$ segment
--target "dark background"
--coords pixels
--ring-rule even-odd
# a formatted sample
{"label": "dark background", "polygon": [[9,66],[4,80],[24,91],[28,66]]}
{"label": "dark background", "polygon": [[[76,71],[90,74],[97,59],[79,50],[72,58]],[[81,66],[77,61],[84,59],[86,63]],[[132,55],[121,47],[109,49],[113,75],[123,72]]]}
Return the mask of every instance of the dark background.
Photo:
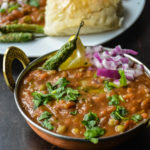
{"label": "dark background", "polygon": [[[17,108],[14,100],[13,93],[9,91],[9,90],[5,84],[3,77],[2,70],[2,61],[3,57],[1,55],[0,58],[0,150],[60,150],[60,149],[48,143],[35,134],[27,124],[19,112]],[[150,68],[150,1],[148,0],[147,0],[145,8],[141,16],[137,22],[129,29],[124,33],[110,42],[103,44],[108,47],[113,47],[119,44],[124,48],[130,48],[138,51],[139,53],[140,54],[136,57],[140,60],[149,68]],[[130,148],[138,150],[146,150],[150,149],[150,127],[149,129],[147,128],[140,132],[136,137],[129,141],[118,147],[114,148],[114,150],[118,150],[120,149],[125,150]],[[22,69],[21,65],[16,61],[13,65],[13,74],[15,78],[17,77],[19,73]]]}

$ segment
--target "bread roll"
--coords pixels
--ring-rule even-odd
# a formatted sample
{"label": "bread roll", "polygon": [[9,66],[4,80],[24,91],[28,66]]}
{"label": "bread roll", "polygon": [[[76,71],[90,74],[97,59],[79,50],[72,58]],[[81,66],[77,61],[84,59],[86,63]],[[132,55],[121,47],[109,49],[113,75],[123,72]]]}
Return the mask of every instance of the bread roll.
{"label": "bread roll", "polygon": [[45,15],[45,21],[46,21],[44,30],[47,35],[54,36],[58,36],[71,35],[76,33],[81,20],[84,20],[85,24],[80,33],[80,34],[84,34],[97,33],[115,29],[121,26],[123,17],[122,16],[122,9],[121,0],[47,0],[47,3]]}

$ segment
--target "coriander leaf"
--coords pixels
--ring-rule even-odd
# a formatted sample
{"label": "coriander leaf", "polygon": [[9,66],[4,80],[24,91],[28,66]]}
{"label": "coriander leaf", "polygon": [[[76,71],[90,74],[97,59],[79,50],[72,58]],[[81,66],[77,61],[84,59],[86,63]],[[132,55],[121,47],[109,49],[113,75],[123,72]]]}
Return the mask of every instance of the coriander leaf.
{"label": "coriander leaf", "polygon": [[131,119],[137,123],[142,120],[142,116],[139,114],[135,114],[133,115],[132,115]]}
{"label": "coriander leaf", "polygon": [[118,71],[121,77],[119,81],[120,81],[120,86],[123,87],[127,86],[127,80],[125,74],[123,70],[120,70]]}
{"label": "coriander leaf", "polygon": [[33,97],[34,107],[35,109],[41,105],[46,105],[49,101],[53,99],[56,100],[60,100],[75,101],[77,100],[80,94],[78,90],[73,89],[69,87],[66,87],[70,82],[65,78],[62,78],[58,79],[58,80],[54,86],[49,82],[46,83],[46,87],[47,87],[48,94],[45,94],[37,92],[37,91],[32,93]]}
{"label": "coriander leaf", "polygon": [[119,105],[120,103],[120,101],[125,102],[125,101],[121,95],[117,96],[119,95],[113,95],[108,97],[109,103],[107,104],[112,105]]}
{"label": "coriander leaf", "polygon": [[97,138],[91,138],[90,141],[91,143],[96,144],[98,143],[99,139]]}
{"label": "coriander leaf", "polygon": [[32,93],[33,98],[34,108],[35,109],[41,105],[42,103],[42,95],[40,93],[36,92]]}
{"label": "coriander leaf", "polygon": [[40,5],[39,0],[29,0],[29,2],[28,2],[30,6],[39,7]]}
{"label": "coriander leaf", "polygon": [[78,98],[80,94],[79,94],[78,90],[73,89],[68,87],[67,89],[66,87],[66,97],[65,95],[64,100],[74,101],[78,99],[76,98]]}
{"label": "coriander leaf", "polygon": [[78,112],[78,110],[76,110],[72,112],[69,113],[72,115],[76,115]]}
{"label": "coriander leaf", "polygon": [[119,94],[119,99],[123,102],[125,102],[124,98],[120,95]]}
{"label": "coriander leaf", "polygon": [[84,124],[86,128],[91,128],[97,125],[99,121],[99,118],[96,116],[98,115],[92,112],[91,112],[87,114],[86,114],[83,119],[82,124]]}
{"label": "coriander leaf", "polygon": [[70,82],[65,78],[59,78],[59,79],[56,83],[56,85],[59,85],[61,87],[66,87]]}
{"label": "coriander leaf", "polygon": [[119,102],[119,98],[118,95],[113,95],[108,97],[109,103],[107,104],[112,105],[117,105],[121,102]]}
{"label": "coriander leaf", "polygon": [[49,98],[47,97],[46,96],[42,104],[45,105],[49,102]]}
{"label": "coriander leaf", "polygon": [[104,87],[109,91],[115,88],[118,88],[118,86],[112,82],[110,82],[107,80],[105,80],[104,83]]}
{"label": "coriander leaf", "polygon": [[52,125],[48,119],[46,119],[42,122],[42,126],[50,130],[53,130],[54,128],[54,126]]}
{"label": "coriander leaf", "polygon": [[110,82],[109,81],[109,86],[113,87],[114,88],[118,88],[118,85],[114,84],[116,83]]}
{"label": "coriander leaf", "polygon": [[60,87],[52,91],[51,92],[51,93],[53,97],[53,98],[57,100],[62,99],[66,92],[65,93],[65,88],[64,87]]}
{"label": "coriander leaf", "polygon": [[85,127],[90,129],[91,128],[97,125],[97,122],[95,120],[87,121],[83,120],[82,123],[83,125],[84,123]]}
{"label": "coriander leaf", "polygon": [[40,121],[44,119],[48,119],[52,116],[49,112],[45,111],[40,115],[40,116],[38,120]]}
{"label": "coriander leaf", "polygon": [[91,112],[87,114],[86,114],[83,119],[82,124],[84,124],[86,128],[86,130],[84,134],[85,138],[91,141],[92,143],[97,144],[98,142],[98,137],[104,134],[105,132],[105,130],[99,127],[98,128],[99,118],[96,116],[98,115],[92,112]]}
{"label": "coriander leaf", "polygon": [[129,119],[124,117],[128,114],[128,112],[125,107],[121,106],[117,106],[115,112],[114,110],[111,114],[111,117],[117,120],[126,120]]}
{"label": "coriander leaf", "polygon": [[47,82],[46,85],[47,89],[49,93],[53,90],[53,87],[51,83],[49,82]]}
{"label": "coriander leaf", "polygon": [[104,129],[98,127],[94,127],[90,129],[87,129],[84,134],[85,138],[91,141],[92,143],[97,144],[98,142],[98,137],[104,135],[105,131]]}
{"label": "coriander leaf", "polygon": [[38,108],[42,103],[42,100],[37,100],[33,99],[34,107],[34,109]]}
{"label": "coriander leaf", "polygon": [[42,94],[37,92],[33,92],[32,95],[33,96],[35,100],[41,100],[42,96]]}
{"label": "coriander leaf", "polygon": [[32,94],[33,98],[34,108],[35,109],[41,105],[46,104],[47,104],[48,101],[52,99],[52,96],[49,94],[44,94],[37,92],[33,92]]}
{"label": "coriander leaf", "polygon": [[84,119],[86,121],[94,120],[99,121],[99,118],[96,116],[98,115],[92,112],[91,112],[87,114],[85,114]]}
{"label": "coriander leaf", "polygon": [[[79,94],[78,90],[73,89],[69,87],[65,87],[70,83],[66,78],[62,78],[58,79],[58,80],[53,88],[52,87],[51,85],[50,87],[50,83],[48,86],[50,90],[49,90],[50,92],[57,100],[62,99],[69,101],[73,101],[77,100],[77,99],[79,95]],[[55,86],[55,90],[51,90],[54,89]]]}

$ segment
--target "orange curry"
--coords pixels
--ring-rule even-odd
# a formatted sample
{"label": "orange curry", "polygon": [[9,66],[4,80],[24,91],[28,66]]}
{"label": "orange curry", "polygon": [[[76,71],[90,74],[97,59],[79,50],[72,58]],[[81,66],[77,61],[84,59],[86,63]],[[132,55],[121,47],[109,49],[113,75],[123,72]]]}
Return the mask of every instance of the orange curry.
{"label": "orange curry", "polygon": [[[88,67],[80,67],[82,68],[73,69],[62,71],[57,71],[53,70],[47,71],[39,69],[38,68],[28,73],[22,82],[19,93],[19,100],[24,110],[29,117],[37,123],[50,130],[57,133],[68,136],[83,138],[87,136],[93,136],[90,134],[96,134],[96,136],[98,131],[100,136],[110,136],[114,135],[119,134],[135,126],[143,120],[149,118],[150,102],[150,78],[145,74],[138,77],[133,81],[130,81],[126,87],[112,88],[107,85],[107,78],[101,77],[96,76],[96,70],[89,70]],[[90,131],[94,128],[96,131],[96,133]],[[67,90],[67,92],[63,94],[63,90]],[[96,128],[102,129],[97,131]],[[39,93],[42,95],[35,95]],[[71,95],[69,92],[72,90]],[[93,137],[93,143],[95,142]],[[68,98],[70,95],[70,99]],[[46,120],[48,124],[46,124]]]}

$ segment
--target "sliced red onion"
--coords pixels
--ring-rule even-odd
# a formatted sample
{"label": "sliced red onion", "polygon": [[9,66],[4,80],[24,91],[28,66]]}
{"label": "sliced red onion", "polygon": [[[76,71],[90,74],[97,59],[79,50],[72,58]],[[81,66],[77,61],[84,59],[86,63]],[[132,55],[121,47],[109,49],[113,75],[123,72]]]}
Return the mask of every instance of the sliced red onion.
{"label": "sliced red onion", "polygon": [[92,47],[86,47],[86,54],[92,53]]}
{"label": "sliced red onion", "polygon": [[92,50],[95,52],[101,52],[102,51],[102,47],[103,46],[100,45],[92,47]]}
{"label": "sliced red onion", "polygon": [[139,53],[133,50],[128,49],[124,49],[123,52],[124,53],[133,55],[137,55]]}
{"label": "sliced red onion", "polygon": [[101,45],[97,45],[99,46],[87,47],[86,48],[86,52],[88,53],[101,52],[103,51],[101,50],[103,50]]}
{"label": "sliced red onion", "polygon": [[135,51],[130,49],[122,49],[120,45],[118,45],[111,51],[104,50],[102,46],[88,47],[87,46],[87,51],[86,56],[90,59],[92,64],[98,68],[97,73],[97,75],[111,78],[115,79],[121,76],[119,75],[118,71],[119,69],[123,69],[128,80],[134,80],[134,78],[142,74],[144,70],[144,69],[143,65],[139,64],[135,64],[134,62],[124,55],[125,54],[130,54],[135,55],[139,54]]}
{"label": "sliced red onion", "polygon": [[92,58],[93,56],[93,52],[91,47],[87,47],[86,50],[86,57],[88,58]]}
{"label": "sliced red onion", "polygon": [[135,72],[134,76],[137,77],[143,74],[143,71],[139,69],[136,69]]}
{"label": "sliced red onion", "polygon": [[133,67],[134,63],[132,60],[128,60],[130,61],[128,63],[130,67]]}
{"label": "sliced red onion", "polygon": [[107,61],[105,58],[102,62],[103,66],[105,67],[103,68],[114,70],[118,69],[117,68],[117,67],[116,63],[112,61]]}
{"label": "sliced red onion", "polygon": [[104,51],[101,55],[101,58],[104,59],[110,58],[110,55],[108,51]]}
{"label": "sliced red onion", "polygon": [[112,57],[114,61],[120,61],[123,57],[119,55],[116,55],[118,56]]}
{"label": "sliced red onion", "polygon": [[144,65],[142,64],[140,64],[142,71],[144,71]]}
{"label": "sliced red onion", "polygon": [[85,53],[87,54],[85,56],[90,59],[94,58],[93,57],[93,55],[89,53]]}
{"label": "sliced red onion", "polygon": [[102,58],[101,60],[99,52],[95,52],[93,56],[101,63],[102,63]]}
{"label": "sliced red onion", "polygon": [[144,68],[143,64],[135,64],[134,68],[135,66],[135,68],[140,70],[144,70]]}
{"label": "sliced red onion", "polygon": [[127,64],[129,61],[130,60],[126,57],[122,57],[120,60],[123,64]]}
{"label": "sliced red onion", "polygon": [[112,57],[108,57],[110,58],[106,58],[107,61],[114,61]]}
{"label": "sliced red onion", "polygon": [[102,76],[115,79],[119,79],[120,77],[119,73],[117,73],[119,72],[115,70],[111,70],[103,68],[98,68],[97,72],[97,76]]}
{"label": "sliced red onion", "polygon": [[[122,66],[123,70],[125,70],[129,69],[129,65],[127,64],[123,64]],[[120,69],[121,69],[121,68],[120,67]]]}
{"label": "sliced red onion", "polygon": [[129,80],[134,80],[134,76],[135,72],[133,69],[127,69],[129,70],[124,70],[125,72],[126,78]]}
{"label": "sliced red onion", "polygon": [[116,46],[112,52],[112,56],[120,55],[125,54],[129,54],[136,55],[139,53],[135,51],[130,49],[122,49],[120,45],[119,45],[117,46]]}
{"label": "sliced red onion", "polygon": [[134,75],[132,74],[125,74],[127,79],[131,81],[132,80],[134,80]]}
{"label": "sliced red onion", "polygon": [[117,46],[116,46],[112,52],[112,56],[114,56],[119,55],[123,53],[122,50],[121,46],[119,45]]}
{"label": "sliced red onion", "polygon": [[98,68],[103,68],[102,62],[101,64],[97,59],[97,58],[94,57],[93,60],[93,64]]}

